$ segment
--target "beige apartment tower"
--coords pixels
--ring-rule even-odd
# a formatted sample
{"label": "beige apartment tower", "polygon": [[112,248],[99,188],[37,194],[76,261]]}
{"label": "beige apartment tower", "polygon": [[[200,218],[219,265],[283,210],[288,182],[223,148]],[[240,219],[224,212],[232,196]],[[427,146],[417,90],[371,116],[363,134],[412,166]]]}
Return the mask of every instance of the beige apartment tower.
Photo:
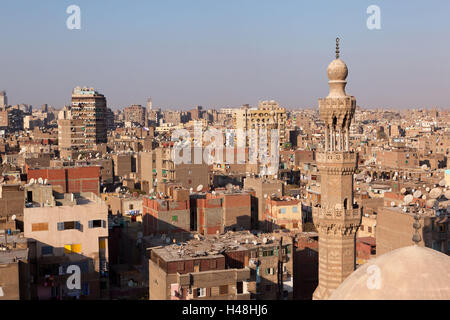
{"label": "beige apartment tower", "polygon": [[77,87],[73,90],[72,97],[72,105],[71,112],[72,120],[82,120],[84,125],[83,132],[84,130],[85,141],[86,145],[90,146],[107,142],[107,128],[106,117],[107,113],[106,98],[101,94],[94,90],[94,88],[83,88]]}
{"label": "beige apartment tower", "polygon": [[356,262],[355,251],[356,233],[360,224],[361,216],[357,206],[353,204],[353,177],[357,164],[357,154],[349,150],[349,136],[350,126],[356,107],[356,99],[352,96],[348,96],[345,92],[346,80],[348,73],[347,65],[339,57],[338,39],[337,41],[336,59],[328,67],[328,74],[330,90],[329,95],[324,99],[319,99],[320,118],[325,122],[325,147],[323,151],[317,154],[317,164],[321,177],[321,206],[313,208],[313,219],[319,234],[319,284],[312,298],[316,300],[327,299],[336,288],[354,271]]}

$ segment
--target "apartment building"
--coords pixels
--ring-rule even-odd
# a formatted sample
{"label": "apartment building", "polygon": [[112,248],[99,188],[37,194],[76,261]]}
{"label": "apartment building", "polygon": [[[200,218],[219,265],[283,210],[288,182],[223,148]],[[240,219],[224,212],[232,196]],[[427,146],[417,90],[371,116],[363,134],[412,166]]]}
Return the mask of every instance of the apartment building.
{"label": "apartment building", "polygon": [[303,226],[306,221],[306,217],[303,217],[302,205],[301,200],[290,197],[273,197],[269,196],[266,200],[265,213],[265,220],[266,224],[265,229],[269,232],[278,229],[286,229],[298,231],[303,231]]}
{"label": "apartment building", "polygon": [[149,275],[149,300],[246,300],[292,299],[293,293],[293,252],[292,239],[288,237],[283,238],[278,234],[263,234],[259,236],[244,231],[240,232],[231,232],[217,236],[198,236],[194,239],[184,243],[150,248]]}
{"label": "apartment building", "polygon": [[[82,193],[78,194],[68,193],[62,194],[54,193],[50,196],[47,192],[48,199],[44,203],[34,202],[24,210],[24,236],[36,242],[33,249],[36,254],[37,268],[37,278],[36,282],[37,294],[40,300],[55,299],[97,299],[107,297],[108,247],[108,212],[106,204],[93,193]],[[77,265],[81,270],[81,289],[71,289],[66,286],[68,277],[67,268],[72,265]],[[28,191],[33,193],[46,186],[37,186]]]}

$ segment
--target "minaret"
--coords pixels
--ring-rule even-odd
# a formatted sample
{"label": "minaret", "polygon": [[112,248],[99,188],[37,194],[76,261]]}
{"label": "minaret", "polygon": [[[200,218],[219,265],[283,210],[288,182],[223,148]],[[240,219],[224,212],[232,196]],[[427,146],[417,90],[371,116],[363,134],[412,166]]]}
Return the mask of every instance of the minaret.
{"label": "minaret", "polygon": [[356,255],[355,257],[356,232],[360,224],[361,216],[357,205],[353,203],[353,175],[357,166],[357,155],[349,148],[349,134],[350,126],[356,107],[356,98],[345,93],[346,80],[348,73],[347,65],[339,58],[339,38],[336,38],[336,59],[331,62],[327,70],[330,90],[329,95],[323,99],[319,99],[320,116],[325,124],[325,149],[317,154],[317,164],[321,178],[321,206],[313,208],[313,220],[319,235],[319,284],[314,293],[313,299],[327,299],[331,294],[355,269]]}

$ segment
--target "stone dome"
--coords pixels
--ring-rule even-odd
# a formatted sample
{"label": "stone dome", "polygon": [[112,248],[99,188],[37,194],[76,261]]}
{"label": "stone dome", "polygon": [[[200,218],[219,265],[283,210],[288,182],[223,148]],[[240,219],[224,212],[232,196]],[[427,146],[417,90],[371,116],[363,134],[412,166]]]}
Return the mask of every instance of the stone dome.
{"label": "stone dome", "polygon": [[394,250],[368,262],[357,269],[333,292],[329,299],[333,300],[450,300],[450,257],[444,254],[432,249],[414,245]]}
{"label": "stone dome", "polygon": [[327,71],[328,77],[330,81],[345,81],[348,75],[348,70],[347,66],[344,61],[338,58],[338,59],[333,60],[329,65],[327,69]]}

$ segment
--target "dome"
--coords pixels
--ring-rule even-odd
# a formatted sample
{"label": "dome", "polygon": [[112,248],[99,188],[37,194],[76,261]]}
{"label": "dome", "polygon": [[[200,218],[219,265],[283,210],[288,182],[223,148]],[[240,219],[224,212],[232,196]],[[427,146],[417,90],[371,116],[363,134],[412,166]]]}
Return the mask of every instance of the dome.
{"label": "dome", "polygon": [[432,249],[414,245],[394,250],[368,262],[357,269],[336,289],[330,297],[330,300],[450,300],[450,257],[444,254]]}
{"label": "dome", "polygon": [[348,70],[347,66],[344,61],[338,58],[338,59],[333,60],[329,65],[327,71],[328,77],[330,81],[345,81],[348,75]]}

